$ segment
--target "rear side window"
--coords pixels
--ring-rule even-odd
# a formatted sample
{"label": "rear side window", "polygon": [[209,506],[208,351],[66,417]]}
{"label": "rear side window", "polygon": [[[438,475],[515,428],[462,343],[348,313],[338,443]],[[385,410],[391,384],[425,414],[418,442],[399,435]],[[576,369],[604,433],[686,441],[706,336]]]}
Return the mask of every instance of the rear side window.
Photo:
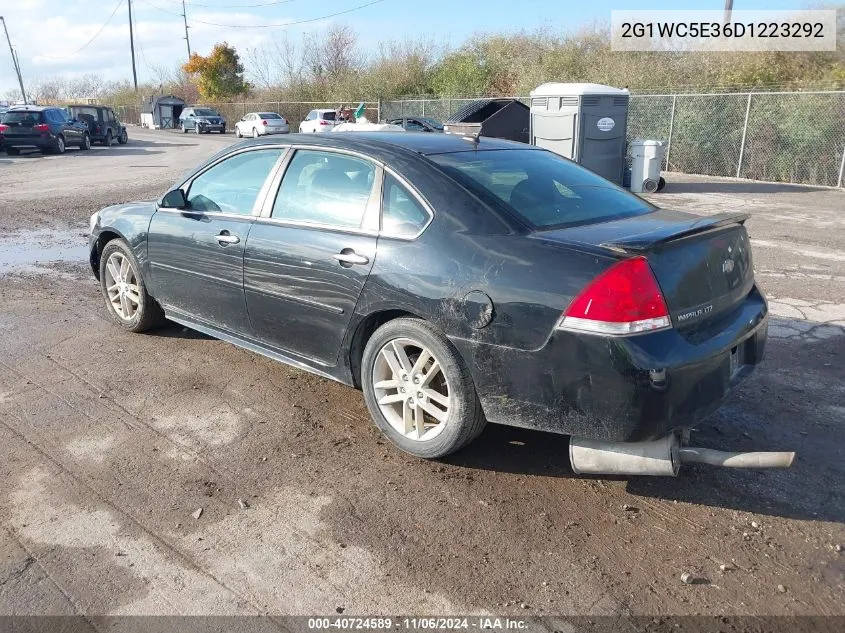
{"label": "rear side window", "polygon": [[430,216],[421,204],[396,178],[389,174],[385,174],[382,205],[382,233],[389,236],[402,237],[412,237],[418,234],[426,225]]}
{"label": "rear side window", "polygon": [[336,118],[336,114],[333,110],[329,112],[325,112],[321,114],[321,118],[324,120],[334,121]]}
{"label": "rear side window", "polygon": [[2,123],[7,124],[17,124],[24,127],[30,127],[42,121],[42,112],[10,111],[2,116]]}
{"label": "rear side window", "polygon": [[655,207],[586,169],[551,152],[539,150],[488,150],[434,155],[428,157],[450,175],[483,198],[492,198],[506,205],[532,227],[540,229],[602,222],[652,212]]}
{"label": "rear side window", "polygon": [[376,167],[368,161],[346,155],[320,151],[298,150],[294,156],[284,175],[273,207],[272,218],[313,223],[341,228],[357,228],[361,225],[372,190]]}

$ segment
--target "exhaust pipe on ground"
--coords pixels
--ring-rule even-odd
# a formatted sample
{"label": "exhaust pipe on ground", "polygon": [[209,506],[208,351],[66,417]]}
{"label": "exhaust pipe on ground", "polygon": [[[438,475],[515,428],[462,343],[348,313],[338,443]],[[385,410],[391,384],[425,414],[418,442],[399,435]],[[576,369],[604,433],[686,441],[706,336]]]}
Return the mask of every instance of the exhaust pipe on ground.
{"label": "exhaust pipe on ground", "polygon": [[570,459],[573,471],[578,474],[677,476],[681,464],[693,462],[733,468],[786,468],[792,465],[795,452],[727,452],[704,448],[682,447],[676,433],[663,438],[648,442],[608,442],[577,437],[570,437]]}

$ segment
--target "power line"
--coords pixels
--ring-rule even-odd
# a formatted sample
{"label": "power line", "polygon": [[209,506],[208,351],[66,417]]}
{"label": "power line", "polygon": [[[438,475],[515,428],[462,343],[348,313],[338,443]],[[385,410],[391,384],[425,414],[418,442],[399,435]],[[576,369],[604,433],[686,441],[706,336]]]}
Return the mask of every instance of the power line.
{"label": "power line", "polygon": [[[231,5],[212,5],[201,3],[189,2],[185,3],[187,6],[214,9],[229,9],[252,8],[257,8],[273,6],[294,2],[299,0],[275,0],[268,2],[244,5],[245,4]],[[170,2],[179,3],[183,0],[166,0]]]}
{"label": "power line", "polygon": [[[192,22],[205,25],[229,28],[282,28],[319,21],[354,12],[385,1],[386,0],[371,0],[371,1],[348,9],[313,18],[277,24],[258,24],[254,25],[232,24],[224,24],[205,21],[193,18]],[[149,6],[158,10],[182,18],[182,14],[176,13],[155,5],[147,0],[139,0]]]}
{"label": "power line", "polygon": [[123,3],[124,0],[119,0],[108,19],[106,21],[99,29],[91,39],[87,41],[84,45],[72,52],[67,54],[58,56],[46,55],[43,54],[38,56],[50,59],[66,59],[75,55],[89,46],[104,30],[112,20]]}

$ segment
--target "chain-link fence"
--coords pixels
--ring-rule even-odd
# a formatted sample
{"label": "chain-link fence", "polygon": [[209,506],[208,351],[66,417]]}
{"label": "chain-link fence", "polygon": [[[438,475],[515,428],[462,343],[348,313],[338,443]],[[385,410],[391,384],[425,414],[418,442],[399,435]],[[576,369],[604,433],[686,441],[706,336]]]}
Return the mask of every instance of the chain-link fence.
{"label": "chain-link fence", "polygon": [[[680,172],[795,183],[842,187],[845,164],[845,91],[832,92],[781,92],[658,95],[631,95],[628,119],[628,137],[668,140],[664,168]],[[427,116],[445,120],[473,98],[410,99],[381,102],[381,115],[384,120],[406,116]]]}

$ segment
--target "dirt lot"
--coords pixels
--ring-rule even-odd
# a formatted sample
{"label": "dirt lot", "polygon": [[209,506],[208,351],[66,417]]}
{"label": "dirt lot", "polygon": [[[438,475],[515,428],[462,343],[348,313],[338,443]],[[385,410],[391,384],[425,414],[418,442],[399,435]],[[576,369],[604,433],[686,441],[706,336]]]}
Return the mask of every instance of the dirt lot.
{"label": "dirt lot", "polygon": [[[735,471],[689,466],[678,479],[600,479],[574,476],[568,466],[567,438],[491,425],[472,447],[442,462],[426,462],[403,455],[380,438],[369,418],[360,393],[173,325],[149,335],[130,335],[110,324],[98,288],[83,262],[89,213],[109,204],[155,196],[201,159],[232,142],[232,138],[130,130],[130,145],[50,157],[0,158],[0,477],[0,614],[446,614],[461,613],[614,615],[669,614],[845,615],[845,502],[842,495],[845,470],[845,191],[667,175],[669,186],[656,203],[704,214],[728,210],[748,211],[758,279],[771,299],[773,317],[767,359],[761,369],[693,437],[694,442],[719,449],[797,450],[796,465],[787,471]],[[702,580],[689,586],[680,581],[685,571]]]}

